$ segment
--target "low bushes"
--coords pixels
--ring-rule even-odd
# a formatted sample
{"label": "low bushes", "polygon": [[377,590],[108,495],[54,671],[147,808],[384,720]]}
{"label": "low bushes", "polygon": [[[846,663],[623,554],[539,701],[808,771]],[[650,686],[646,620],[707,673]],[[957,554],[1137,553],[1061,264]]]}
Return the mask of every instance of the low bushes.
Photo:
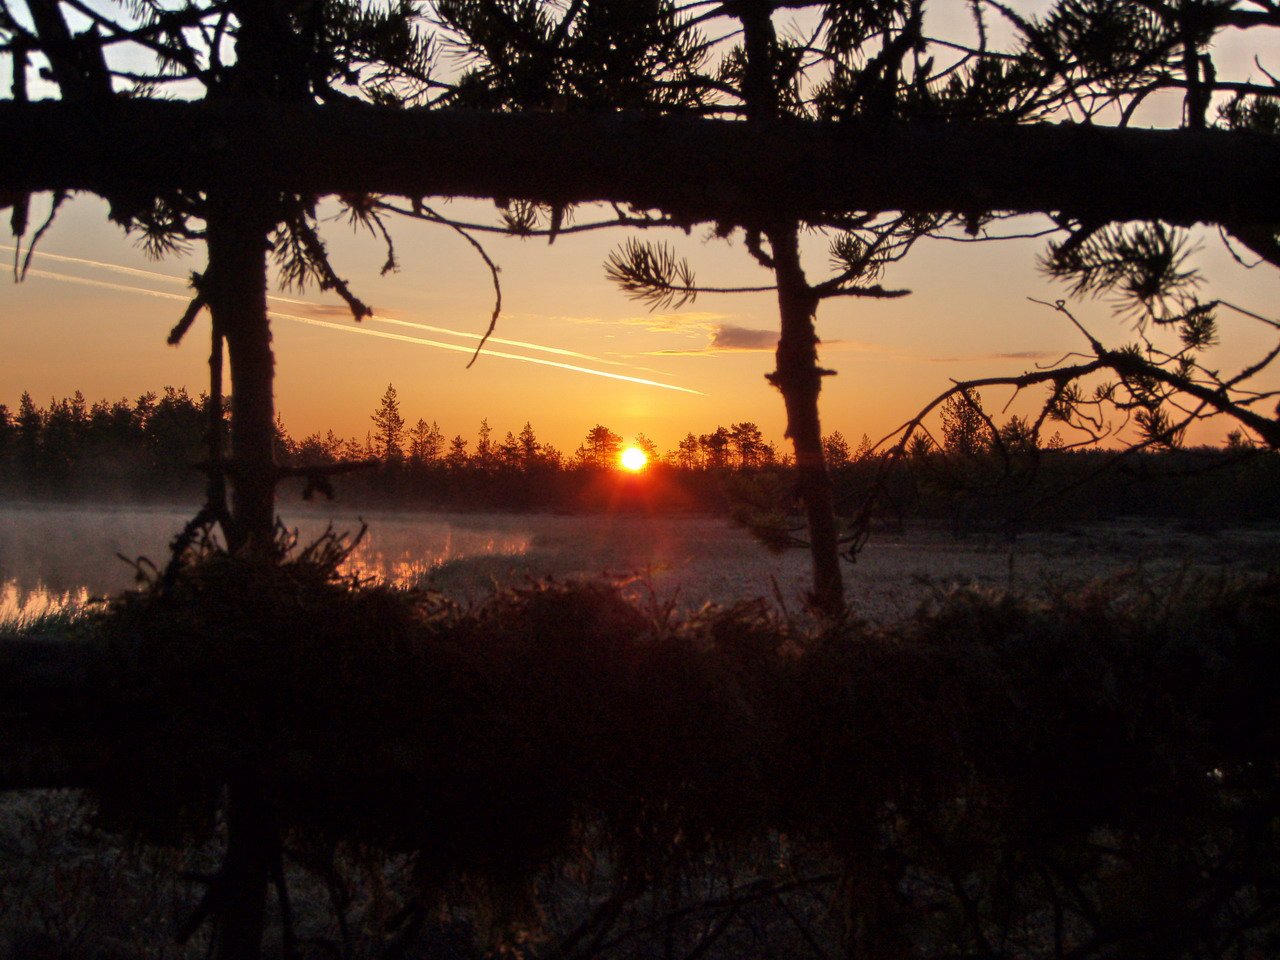
{"label": "low bushes", "polygon": [[719,864],[756,884],[793,885],[809,864],[825,870],[829,907],[801,948],[859,950],[873,956],[1244,956],[1274,953],[1279,929],[1280,581],[1186,582],[1166,591],[1126,579],[1040,602],[968,590],[949,594],[902,623],[876,628],[854,621],[820,631],[778,618],[761,603],[706,610],[689,618],[635,606],[608,583],[536,584],[463,608],[434,595],[363,585],[335,574],[342,546],[331,538],[300,554],[248,563],[205,548],[172,578],[116,600],[99,625],[111,655],[100,685],[113,774],[95,787],[102,821],[157,842],[209,835],[228,779],[252,776],[293,849],[362,848],[411,856],[420,896],[479,902],[511,929],[540,925],[550,869],[606,862],[619,902]]}

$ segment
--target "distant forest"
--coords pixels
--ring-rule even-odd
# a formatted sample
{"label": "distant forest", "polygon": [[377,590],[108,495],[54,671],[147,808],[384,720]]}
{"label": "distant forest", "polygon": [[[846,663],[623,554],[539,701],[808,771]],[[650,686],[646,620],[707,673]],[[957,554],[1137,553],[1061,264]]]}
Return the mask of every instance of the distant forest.
{"label": "distant forest", "polygon": [[[372,412],[366,438],[341,438],[331,431],[294,439],[277,419],[277,461],[288,468],[364,464],[332,481],[339,501],[347,505],[421,509],[707,511],[727,513],[754,524],[783,520],[794,508],[789,461],[749,420],[687,436],[665,453],[641,434],[629,443],[604,425],[594,425],[569,454],[539,440],[531,423],[500,436],[482,419],[476,438],[446,435],[435,422],[408,421],[390,384]],[[924,520],[947,525],[958,534],[1130,516],[1172,519],[1208,527],[1280,520],[1280,455],[1254,447],[1235,434],[1225,447],[1174,448],[1133,452],[1067,448],[1057,434],[1042,446],[1016,416],[1000,427],[958,403],[944,409],[938,437],[918,436],[900,458],[873,448],[867,436],[852,445],[837,431],[823,439],[842,514],[856,516],[873,499],[872,520],[879,525]],[[25,392],[15,413],[0,403],[0,493],[7,501],[194,502],[202,496],[209,419],[205,396],[170,387],[137,398],[89,403],[81,392],[41,407]],[[617,469],[619,455],[627,445],[644,449],[650,463],[640,475]]]}

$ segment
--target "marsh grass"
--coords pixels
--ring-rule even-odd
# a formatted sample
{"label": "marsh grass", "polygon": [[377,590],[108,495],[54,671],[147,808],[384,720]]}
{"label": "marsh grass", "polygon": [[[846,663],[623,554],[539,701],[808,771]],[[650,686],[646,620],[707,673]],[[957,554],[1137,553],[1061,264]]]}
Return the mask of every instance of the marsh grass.
{"label": "marsh grass", "polygon": [[56,605],[41,605],[33,609],[25,605],[0,612],[0,639],[21,637],[25,639],[58,642],[74,639],[78,629],[82,624],[86,609],[85,605],[75,602]]}

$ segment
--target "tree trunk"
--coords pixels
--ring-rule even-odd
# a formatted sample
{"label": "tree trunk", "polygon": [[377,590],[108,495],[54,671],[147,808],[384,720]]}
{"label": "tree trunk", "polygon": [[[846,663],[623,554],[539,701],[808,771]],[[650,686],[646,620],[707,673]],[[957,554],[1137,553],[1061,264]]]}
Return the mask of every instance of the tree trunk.
{"label": "tree trunk", "polygon": [[[264,554],[272,548],[275,521],[274,496],[277,472],[274,456],[273,358],[266,295],[269,234],[274,222],[269,205],[250,193],[210,193],[206,215],[208,263],[205,285],[214,328],[226,338],[231,379],[231,520],[227,534],[229,551],[243,555]],[[228,785],[227,816],[228,845],[213,901],[218,960],[253,960],[260,956],[266,896],[271,877],[272,853],[280,844],[269,800],[263,793],[261,771],[250,762]],[[250,757],[256,752],[246,743],[241,748]]]}
{"label": "tree trunk", "polygon": [[[792,440],[795,455],[798,493],[805,507],[813,572],[812,607],[832,620],[842,615],[845,610],[832,491],[822,444],[818,402],[823,371],[818,367],[814,321],[818,300],[804,274],[799,251],[797,219],[777,221],[764,231],[770,246],[780,312],[780,334],[776,356],[776,371],[768,378],[782,392],[787,413],[786,436]],[[776,80],[777,44],[772,18],[774,6],[769,0],[739,0],[730,7],[743,24],[746,59],[742,91],[749,126],[776,121],[780,111],[780,98]]]}
{"label": "tree trunk", "polygon": [[215,920],[216,960],[255,960],[260,956],[265,923],[266,897],[280,841],[269,799],[263,795],[261,775],[256,768],[251,768],[232,778],[228,786],[227,817],[227,850],[217,879]]}
{"label": "tree trunk", "polygon": [[213,322],[226,338],[231,380],[231,438],[232,522],[227,545],[232,552],[266,550],[271,543],[274,526],[274,490],[277,477],[273,449],[275,433],[273,391],[274,363],[266,301],[268,236],[274,221],[262,201],[243,194],[222,193],[209,195],[207,219],[208,274],[205,279]]}
{"label": "tree trunk", "polygon": [[786,436],[791,439],[795,455],[798,492],[805,507],[813,572],[812,606],[830,618],[839,617],[845,609],[832,488],[825,460],[818,407],[822,377],[827,373],[818,366],[817,343],[814,320],[818,300],[806,280],[799,257],[798,230],[793,224],[767,231],[774,264],[781,324],[776,357],[777,370],[768,378],[782,393],[787,413]]}

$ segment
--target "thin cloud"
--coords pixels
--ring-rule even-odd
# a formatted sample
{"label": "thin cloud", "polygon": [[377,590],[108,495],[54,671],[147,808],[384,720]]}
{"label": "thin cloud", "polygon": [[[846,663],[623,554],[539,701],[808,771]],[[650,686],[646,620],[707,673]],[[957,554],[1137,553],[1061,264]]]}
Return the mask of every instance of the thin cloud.
{"label": "thin cloud", "polygon": [[[694,348],[679,348],[650,351],[643,355],[654,356],[687,356],[710,357],[727,353],[773,353],[777,347],[778,332],[773,330],[760,330],[749,328],[729,327],[712,331],[712,337],[705,346]],[[820,341],[820,347],[823,352],[888,354],[887,350],[881,345],[852,340],[832,339]],[[889,354],[909,359],[905,355]]]}
{"label": "thin cloud", "polygon": [[688,311],[656,314],[644,314],[618,318],[610,318],[588,315],[538,315],[535,319],[586,325],[601,326],[605,325],[641,327],[650,332],[697,331],[707,330],[730,316],[722,313]]}
{"label": "thin cloud", "polygon": [[679,332],[712,331],[723,324],[729,315],[709,312],[690,312],[643,315],[621,318],[612,322],[627,326],[641,327],[648,332]]}
{"label": "thin cloud", "polygon": [[1055,358],[1061,354],[1044,351],[1008,351],[962,356],[936,357],[928,357],[924,358],[927,362],[936,363],[951,363],[992,362],[1004,360],[1012,360],[1034,362],[1048,361]]}
{"label": "thin cloud", "polygon": [[157,298],[187,302],[192,298],[182,294],[153,290],[88,278],[77,277],[34,268],[27,272],[28,276],[74,284],[137,294]]}
{"label": "thin cloud", "polygon": [[[189,278],[130,267],[77,257],[50,253],[37,249],[32,255],[35,259],[48,260],[60,263],[83,265],[123,275],[160,280],[185,285],[189,283]],[[13,245],[0,244],[0,251],[16,253],[17,249]],[[34,276],[36,271],[30,271]]]}
{"label": "thin cloud", "polygon": [[728,324],[720,324],[715,329],[708,349],[715,351],[771,351],[776,349],[778,337],[777,331],[747,328]]}
{"label": "thin cloud", "polygon": [[344,304],[309,304],[305,305],[307,314],[315,318],[352,318],[352,310]]}
{"label": "thin cloud", "polygon": [[1002,359],[1040,361],[1054,358],[1057,354],[1045,351],[1023,351],[1019,352],[1010,352],[994,353],[989,355],[990,359]]}
{"label": "thin cloud", "polygon": [[777,331],[743,327],[725,323],[710,324],[707,331],[711,337],[704,346],[696,348],[680,348],[651,351],[646,355],[657,356],[707,356],[720,353],[733,352],[771,352],[776,349],[778,335]]}

